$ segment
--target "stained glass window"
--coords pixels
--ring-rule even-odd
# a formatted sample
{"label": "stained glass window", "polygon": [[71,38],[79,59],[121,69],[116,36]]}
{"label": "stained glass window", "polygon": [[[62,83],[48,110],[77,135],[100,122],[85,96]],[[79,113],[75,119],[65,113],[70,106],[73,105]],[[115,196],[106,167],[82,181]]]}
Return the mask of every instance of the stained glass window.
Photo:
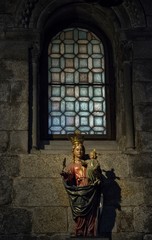
{"label": "stained glass window", "polygon": [[106,89],[107,87],[105,81],[105,61],[104,48],[101,40],[93,33],[87,30],[79,28],[69,28],[71,29],[66,29],[59,33],[53,38],[48,47],[48,134],[52,135],[73,133],[77,129],[86,134],[93,134],[107,135],[107,118]]}

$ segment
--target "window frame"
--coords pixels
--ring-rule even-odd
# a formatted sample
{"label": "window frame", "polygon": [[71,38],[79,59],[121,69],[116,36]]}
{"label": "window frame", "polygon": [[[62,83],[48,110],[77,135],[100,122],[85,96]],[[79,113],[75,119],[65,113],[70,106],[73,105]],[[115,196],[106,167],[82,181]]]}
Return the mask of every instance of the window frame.
{"label": "window frame", "polygon": [[[70,28],[75,27],[86,29],[94,33],[102,42],[104,48],[105,56],[105,84],[109,81],[109,94],[106,87],[106,96],[110,95],[107,102],[106,100],[107,116],[107,123],[108,135],[84,135],[87,140],[116,140],[116,127],[115,110],[116,112],[115,103],[115,82],[113,64],[112,48],[109,40],[105,34],[100,29],[95,26],[88,26],[85,24],[79,22],[77,23],[71,23]],[[68,24],[66,24],[55,29],[53,28],[51,32],[46,32],[45,37],[44,35],[42,50],[40,58],[40,74],[39,97],[39,115],[40,137],[40,141],[57,140],[62,140],[67,139],[67,135],[65,134],[57,136],[58,135],[49,136],[48,131],[48,46],[52,39],[56,34],[64,29],[69,28]]]}

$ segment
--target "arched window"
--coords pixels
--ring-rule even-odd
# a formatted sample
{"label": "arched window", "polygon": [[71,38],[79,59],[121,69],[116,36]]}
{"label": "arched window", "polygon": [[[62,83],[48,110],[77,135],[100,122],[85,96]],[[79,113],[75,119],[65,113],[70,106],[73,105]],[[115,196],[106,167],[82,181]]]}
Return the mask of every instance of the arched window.
{"label": "arched window", "polygon": [[115,139],[115,119],[114,96],[114,81],[111,64],[110,63],[110,54],[104,38],[98,36],[93,32],[83,28],[74,27],[72,28],[66,28],[59,32],[48,42],[47,49],[47,73],[44,74],[45,82],[45,86],[42,87],[43,91],[43,99],[41,107],[43,111],[41,118],[41,137],[47,139],[64,139],[68,134],[72,133],[76,130],[80,130],[80,132],[85,134],[86,138],[91,139]]}

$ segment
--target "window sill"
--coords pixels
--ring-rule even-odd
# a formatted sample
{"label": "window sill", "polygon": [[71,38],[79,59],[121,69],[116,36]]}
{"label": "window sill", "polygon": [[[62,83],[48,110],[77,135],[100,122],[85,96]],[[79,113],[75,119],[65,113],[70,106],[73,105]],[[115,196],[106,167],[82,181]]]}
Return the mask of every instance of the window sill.
{"label": "window sill", "polygon": [[[92,151],[90,150],[96,149],[97,153],[99,153],[105,151],[120,151],[119,148],[119,147],[116,141],[94,141],[96,140],[88,141],[90,140],[86,141],[85,140],[84,144],[86,151],[87,152]],[[53,154],[70,153],[72,148],[72,143],[71,145],[70,141],[61,140],[59,141],[51,141],[46,145],[44,145],[44,149],[40,151],[43,153]]]}

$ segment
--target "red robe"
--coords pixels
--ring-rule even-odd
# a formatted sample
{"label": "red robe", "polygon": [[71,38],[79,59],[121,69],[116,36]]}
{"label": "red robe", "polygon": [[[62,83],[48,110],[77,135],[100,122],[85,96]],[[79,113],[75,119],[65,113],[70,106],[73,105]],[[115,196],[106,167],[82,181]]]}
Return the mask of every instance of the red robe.
{"label": "red robe", "polygon": [[67,174],[68,172],[68,178],[65,179],[65,187],[68,193],[74,221],[75,221],[75,235],[78,236],[96,236],[96,221],[98,206],[99,206],[100,194],[99,184],[98,183],[94,184],[88,184],[88,180],[86,172],[87,172],[87,168],[83,166],[82,166],[81,162],[77,162],[79,163],[70,163],[70,164],[66,169]]}

